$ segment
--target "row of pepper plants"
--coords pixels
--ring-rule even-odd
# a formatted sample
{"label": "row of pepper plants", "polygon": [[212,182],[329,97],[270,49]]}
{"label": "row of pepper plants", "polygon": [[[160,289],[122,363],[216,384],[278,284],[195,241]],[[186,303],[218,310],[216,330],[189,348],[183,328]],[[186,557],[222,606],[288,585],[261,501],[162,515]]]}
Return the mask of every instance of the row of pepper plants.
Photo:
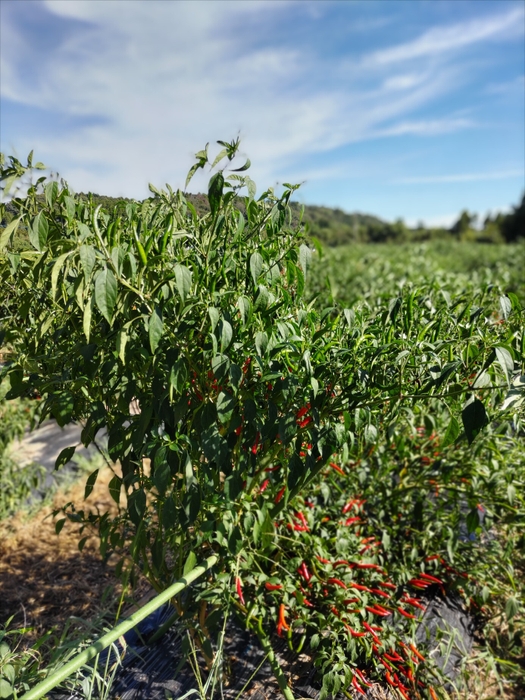
{"label": "row of pepper plants", "polygon": [[[173,602],[208,664],[214,663],[215,643],[225,615],[231,611],[260,637],[285,698],[294,696],[271,645],[273,635],[286,636],[291,647],[312,654],[322,679],[321,699],[337,693],[364,694],[371,683],[387,684],[400,698],[435,698],[445,696],[438,669],[413,638],[430,589],[459,591],[467,605],[489,618],[506,610],[511,637],[522,612],[522,591],[511,560],[524,546],[523,460],[524,316],[521,299],[494,284],[448,291],[436,281],[398,286],[395,295],[377,295],[342,309],[337,303],[325,308],[305,299],[305,283],[315,252],[288,205],[297,186],[285,184],[281,195],[269,189],[258,195],[235,142],[218,142],[222,150],[212,160],[207,147],[198,153],[185,187],[198,169],[210,168],[209,212],[199,216],[182,192],[150,186],[152,197],[104,211],[63,182],[40,177],[12,202],[18,213],[0,235],[0,341],[11,353],[1,376],[9,400],[39,392],[41,417],[83,423],[82,442],[87,446],[107,429],[109,457],[119,466],[109,486],[119,514],[83,512],[70,504],[56,514],[57,533],[67,518],[79,523],[81,550],[85,528],[97,527],[103,556],[120,552],[122,576],[139,569],[159,592],[213,551],[221,558],[210,576]],[[13,157],[0,163],[4,192],[43,165],[33,166],[31,154],[25,166]],[[27,245],[11,247],[14,232],[27,231]],[[57,458],[57,470],[74,455],[73,445]],[[94,488],[98,470],[87,478],[86,495]]]}

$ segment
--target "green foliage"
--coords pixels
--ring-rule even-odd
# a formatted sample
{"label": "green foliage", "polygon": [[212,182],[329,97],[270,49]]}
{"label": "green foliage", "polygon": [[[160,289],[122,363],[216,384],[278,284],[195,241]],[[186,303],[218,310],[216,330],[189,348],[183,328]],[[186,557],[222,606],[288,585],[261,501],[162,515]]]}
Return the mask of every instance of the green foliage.
{"label": "green foliage", "polygon": [[9,449],[13,441],[22,437],[32,421],[35,409],[33,401],[27,399],[8,402],[4,398],[0,398],[0,521],[15,512],[27,502],[32,493],[41,485],[43,477],[43,469],[37,465],[32,464],[22,467],[11,457]]}
{"label": "green foliage", "polygon": [[[289,199],[297,187],[288,185],[280,198],[268,189],[256,200],[254,182],[245,173],[249,162],[231,170],[239,144],[234,140],[211,162],[207,147],[198,153],[189,177],[199,168],[220,166],[210,178],[207,211],[199,213],[184,193],[150,187],[153,197],[110,210],[72,195],[66,187],[45,186],[45,207],[37,198],[37,185],[13,205],[29,233],[26,246],[15,258],[9,247],[14,228],[1,238],[0,271],[6,290],[0,310],[0,330],[13,355],[2,374],[10,400],[36,390],[43,396],[41,416],[52,415],[62,425],[76,419],[85,422],[81,440],[88,446],[103,426],[109,432],[108,454],[123,470],[109,485],[119,509],[118,517],[65,510],[66,517],[99,525],[103,555],[128,548],[132,561],[159,591],[183,573],[187,564],[215,550],[220,559],[213,576],[174,602],[206,659],[211,660],[211,635],[231,607],[255,630],[266,649],[271,630],[287,631],[293,646],[301,628],[317,642],[316,661],[324,675],[323,695],[358,682],[355,669],[366,666],[370,678],[384,679],[385,669],[374,649],[403,651],[416,623],[405,608],[407,591],[420,574],[435,575],[479,604],[487,593],[517,621],[521,613],[508,599],[519,600],[517,580],[505,578],[524,522],[522,445],[515,442],[523,429],[524,315],[517,282],[488,270],[465,281],[425,260],[423,247],[409,275],[399,273],[406,261],[368,258],[352,261],[361,274],[350,284],[341,269],[328,291]],[[404,662],[424,685],[437,673],[430,661],[417,668],[409,651]],[[506,536],[481,548],[484,535],[478,504],[484,509],[487,524]],[[1,171],[5,180],[20,166],[15,163]],[[387,583],[386,597],[373,593]],[[381,598],[387,614],[376,612]],[[488,571],[502,573],[490,581]]]}
{"label": "green foliage", "polygon": [[43,673],[40,667],[41,658],[38,648],[23,650],[19,649],[24,634],[30,630],[24,628],[10,629],[11,618],[5,625],[0,625],[0,699],[5,700],[13,700],[38,682],[41,678]]}

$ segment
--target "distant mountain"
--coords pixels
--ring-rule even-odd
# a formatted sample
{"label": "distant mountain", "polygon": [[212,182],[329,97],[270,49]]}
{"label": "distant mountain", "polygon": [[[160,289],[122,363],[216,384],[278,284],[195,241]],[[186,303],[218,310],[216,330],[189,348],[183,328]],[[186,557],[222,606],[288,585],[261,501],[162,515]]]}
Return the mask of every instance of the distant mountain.
{"label": "distant mountain", "polygon": [[[298,223],[300,219],[301,209],[304,208],[302,219],[308,237],[317,239],[320,243],[330,246],[337,246],[359,242],[368,243],[375,243],[399,241],[421,241],[438,238],[449,238],[490,243],[512,242],[525,237],[525,194],[520,204],[510,214],[499,214],[493,219],[487,218],[482,230],[473,229],[472,224],[476,217],[464,211],[451,229],[439,228],[428,229],[423,226],[408,228],[401,219],[394,222],[387,222],[373,215],[356,212],[348,213],[340,209],[313,205],[302,205],[292,201],[293,223]],[[121,203],[131,201],[130,199],[110,197],[93,193],[87,194],[79,193],[84,197],[92,196],[94,206],[100,205],[108,212]],[[209,212],[208,196],[204,194],[186,194],[186,198],[195,208],[198,214],[202,216]],[[0,230],[15,216],[16,206],[12,203],[7,205],[5,220],[0,222]],[[244,197],[239,197],[236,204],[240,211],[244,212]]]}

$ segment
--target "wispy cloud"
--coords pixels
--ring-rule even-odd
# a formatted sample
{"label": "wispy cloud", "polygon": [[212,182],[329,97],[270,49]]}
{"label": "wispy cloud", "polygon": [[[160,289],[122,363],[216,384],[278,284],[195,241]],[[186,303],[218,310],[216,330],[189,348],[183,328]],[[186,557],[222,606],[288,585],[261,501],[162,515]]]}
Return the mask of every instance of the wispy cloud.
{"label": "wispy cloud", "polygon": [[423,136],[432,136],[442,134],[453,133],[459,130],[475,127],[476,123],[472,120],[463,118],[444,118],[444,119],[421,121],[411,121],[401,122],[391,127],[379,130],[374,134],[378,136],[396,136],[409,134]]}
{"label": "wispy cloud", "polygon": [[[57,169],[79,189],[144,197],[148,181],[182,186],[194,152],[212,138],[232,138],[239,132],[254,165],[253,176],[261,184],[309,179],[310,183],[342,179],[352,169],[350,152],[378,138],[410,142],[406,137],[433,137],[480,128],[477,113],[460,109],[470,103],[444,104],[472,79],[465,58],[467,47],[511,36],[524,14],[521,8],[506,6],[497,14],[432,28],[409,41],[391,46],[382,29],[393,18],[369,11],[367,3],[232,1],[197,2],[125,1],[105,0],[47,0],[37,3],[2,3],[1,91],[3,101],[43,115],[37,129],[18,129],[15,148],[22,154],[34,148],[38,158]],[[63,27],[53,43],[50,37],[45,50],[32,38],[28,6],[42,14],[49,27]],[[320,28],[334,16],[341,25],[341,43],[336,56]],[[375,172],[385,172],[383,159],[375,161]],[[357,27],[366,35],[366,43],[357,40]],[[57,129],[55,122],[67,123],[68,128]],[[197,180],[194,188],[202,188],[204,180]],[[9,138],[3,129],[2,142]]]}
{"label": "wispy cloud", "polygon": [[398,184],[402,185],[409,184],[426,184],[449,183],[476,182],[496,180],[502,180],[514,178],[525,178],[525,171],[516,169],[499,172],[475,173],[448,174],[444,175],[419,176],[400,178],[392,181],[392,184]]}
{"label": "wispy cloud", "polygon": [[388,48],[373,52],[364,57],[363,62],[364,66],[385,66],[420,58],[446,54],[475,43],[503,35],[510,34],[523,33],[523,24],[525,16],[524,7],[516,7],[504,13],[450,25],[435,27],[425,32],[417,39]]}

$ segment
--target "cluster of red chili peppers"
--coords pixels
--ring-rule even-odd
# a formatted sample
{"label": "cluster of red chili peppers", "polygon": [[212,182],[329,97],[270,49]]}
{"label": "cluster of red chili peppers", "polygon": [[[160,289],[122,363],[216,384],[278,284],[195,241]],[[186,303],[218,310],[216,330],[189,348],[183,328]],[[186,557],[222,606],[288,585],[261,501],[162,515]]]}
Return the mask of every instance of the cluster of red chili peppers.
{"label": "cluster of red chili peppers", "polygon": [[[320,556],[315,557],[320,564],[329,565],[334,572],[339,568],[357,573],[369,571],[375,579],[367,584],[354,580],[345,582],[342,578],[332,574],[325,579],[319,579],[324,582],[323,597],[330,597],[329,587],[334,586],[343,590],[367,593],[376,598],[361,607],[356,607],[362,600],[356,596],[342,600],[345,609],[341,611],[331,604],[330,610],[339,620],[352,638],[370,637],[372,642],[372,652],[377,657],[379,666],[383,668],[385,682],[407,700],[420,696],[419,689],[425,689],[433,700],[437,700],[436,691],[430,686],[426,685],[415,676],[414,669],[426,659],[412,643],[399,642],[399,648],[382,649],[381,635],[384,631],[383,627],[362,619],[360,628],[354,629],[343,618],[344,613],[368,613],[382,620],[390,619],[397,612],[403,617],[413,620],[418,617],[409,610],[425,611],[424,600],[405,591],[396,599],[397,586],[386,578],[386,572],[380,565],[373,562],[338,560],[333,562]],[[359,535],[365,500],[357,496],[342,507],[342,514],[349,517],[338,522],[340,526],[356,526],[355,534]],[[310,608],[316,607],[309,596],[314,575],[320,576],[314,566],[315,575],[310,570],[307,562],[303,560],[297,568],[299,578],[298,589],[301,593],[300,603]],[[439,585],[444,593],[444,583],[442,579],[422,571],[406,584],[417,591],[423,591],[431,585]],[[351,685],[357,693],[366,695],[364,688],[372,686],[364,671],[355,667]],[[306,516],[298,510],[294,512],[293,521],[285,524],[288,529],[303,532],[310,530]],[[359,555],[374,554],[381,546],[381,542],[374,537],[362,537]],[[279,636],[291,628],[286,619],[286,605],[280,602],[276,629]],[[265,582],[265,589],[272,594],[283,589],[282,584]],[[451,569],[440,556],[427,557],[426,562],[439,560],[447,572]]]}

